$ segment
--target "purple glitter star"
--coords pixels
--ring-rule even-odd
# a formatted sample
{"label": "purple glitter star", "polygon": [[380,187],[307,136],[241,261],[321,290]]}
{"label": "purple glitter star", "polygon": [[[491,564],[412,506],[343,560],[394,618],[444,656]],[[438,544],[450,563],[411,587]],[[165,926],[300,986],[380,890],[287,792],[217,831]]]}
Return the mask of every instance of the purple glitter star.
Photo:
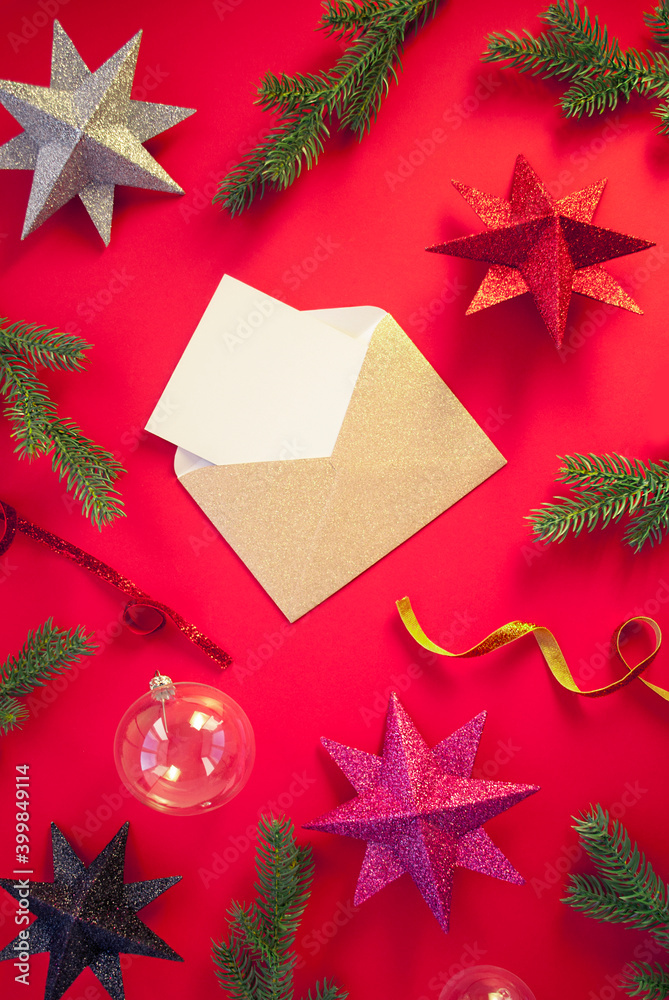
{"label": "purple glitter star", "polygon": [[354,899],[356,906],[408,871],[444,931],[448,932],[454,868],[463,867],[521,885],[525,881],[482,829],[482,824],[538,790],[540,786],[472,779],[472,772],[486,716],[485,711],[430,750],[393,692],[389,701],[383,750],[381,757],[323,739],[324,746],[355,788],[358,796],[309,823],[305,827],[368,841]]}

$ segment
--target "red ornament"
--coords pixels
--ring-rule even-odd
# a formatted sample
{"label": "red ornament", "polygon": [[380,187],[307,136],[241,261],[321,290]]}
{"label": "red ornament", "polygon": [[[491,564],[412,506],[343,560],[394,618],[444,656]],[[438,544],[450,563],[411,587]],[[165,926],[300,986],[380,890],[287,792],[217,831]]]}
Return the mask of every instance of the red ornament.
{"label": "red ornament", "polygon": [[529,291],[533,296],[542,317],[559,349],[564,335],[571,294],[575,292],[638,313],[642,311],[614,278],[601,267],[602,262],[653,247],[654,243],[593,225],[591,221],[607,181],[601,180],[581,190],[555,201],[523,155],[519,155],[515,164],[510,201],[495,197],[456,181],[452,183],[486,225],[489,231],[427,247],[428,251],[488,262],[490,267],[467,311],[467,315]]}

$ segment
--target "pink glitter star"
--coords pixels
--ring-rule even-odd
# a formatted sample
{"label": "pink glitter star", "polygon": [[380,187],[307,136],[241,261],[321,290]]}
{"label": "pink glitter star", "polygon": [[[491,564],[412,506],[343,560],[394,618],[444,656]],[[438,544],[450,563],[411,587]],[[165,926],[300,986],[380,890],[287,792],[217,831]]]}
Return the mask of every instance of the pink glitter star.
{"label": "pink glitter star", "polygon": [[323,744],[358,793],[356,797],[305,825],[309,828],[365,840],[367,847],[354,898],[356,906],[404,873],[410,874],[444,931],[448,931],[454,868],[463,867],[521,885],[525,881],[482,829],[482,824],[538,790],[539,786],[474,779],[470,778],[486,715],[485,711],[430,750],[394,693],[389,702],[382,756],[377,756],[324,739]]}
{"label": "pink glitter star", "polygon": [[558,349],[562,343],[572,291],[638,313],[642,311],[615,279],[600,266],[602,262],[650,248],[654,243],[593,225],[591,221],[606,184],[604,179],[555,202],[524,156],[519,155],[515,163],[510,201],[495,197],[456,181],[452,183],[485,224],[489,231],[428,247],[428,251],[483,261],[492,264],[467,311],[466,315],[530,291]]}

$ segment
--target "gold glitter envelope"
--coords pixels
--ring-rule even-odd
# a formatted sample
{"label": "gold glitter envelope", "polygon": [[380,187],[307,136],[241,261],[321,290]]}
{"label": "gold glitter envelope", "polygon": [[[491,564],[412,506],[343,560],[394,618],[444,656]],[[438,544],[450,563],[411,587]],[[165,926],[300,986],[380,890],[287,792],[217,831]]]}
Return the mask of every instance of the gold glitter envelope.
{"label": "gold glitter envelope", "polygon": [[[179,449],[175,466],[181,483],[291,622],[298,619],[374,564],[506,464],[503,457],[390,315],[379,312],[370,338],[332,450],[327,457],[300,458],[282,454],[279,460],[209,464]],[[158,406],[148,428],[178,444],[179,439],[157,423],[161,418]],[[333,320],[343,315],[357,310],[331,311]],[[328,310],[310,314],[323,320],[329,317]]]}

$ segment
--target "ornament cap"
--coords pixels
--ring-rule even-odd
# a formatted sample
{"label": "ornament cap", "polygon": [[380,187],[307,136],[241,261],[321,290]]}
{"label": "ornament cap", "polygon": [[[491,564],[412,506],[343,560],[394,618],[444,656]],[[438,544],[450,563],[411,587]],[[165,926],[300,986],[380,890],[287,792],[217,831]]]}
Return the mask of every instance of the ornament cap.
{"label": "ornament cap", "polygon": [[151,694],[154,700],[164,702],[176,697],[176,691],[172,680],[169,676],[161,674],[157,668],[154,676],[150,679],[149,686]]}

